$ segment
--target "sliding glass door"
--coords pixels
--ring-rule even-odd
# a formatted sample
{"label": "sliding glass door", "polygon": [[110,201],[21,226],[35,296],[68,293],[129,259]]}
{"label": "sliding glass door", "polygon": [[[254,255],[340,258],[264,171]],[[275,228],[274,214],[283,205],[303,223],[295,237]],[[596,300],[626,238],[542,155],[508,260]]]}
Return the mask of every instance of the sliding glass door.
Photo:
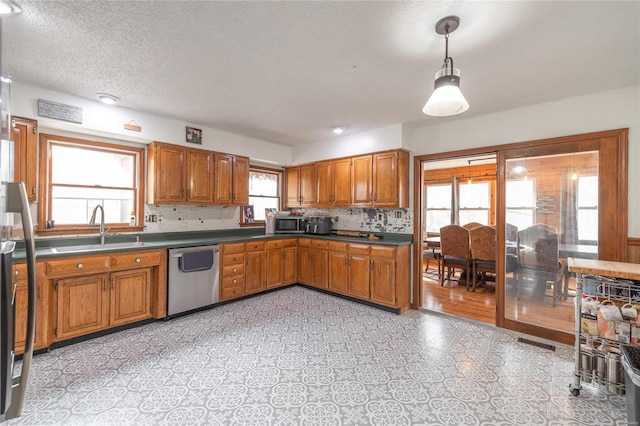
{"label": "sliding glass door", "polygon": [[575,278],[568,272],[567,261],[568,257],[598,258],[598,151],[511,158],[505,161],[505,260],[505,318],[558,331],[570,333],[574,330],[574,316]]}

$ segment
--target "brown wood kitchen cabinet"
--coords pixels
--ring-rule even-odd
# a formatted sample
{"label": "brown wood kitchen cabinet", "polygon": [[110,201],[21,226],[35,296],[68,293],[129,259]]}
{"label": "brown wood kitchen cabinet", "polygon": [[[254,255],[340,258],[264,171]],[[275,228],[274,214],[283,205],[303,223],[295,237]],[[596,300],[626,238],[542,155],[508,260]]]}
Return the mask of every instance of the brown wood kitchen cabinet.
{"label": "brown wood kitchen cabinet", "polygon": [[368,244],[357,244],[331,241],[329,244],[329,279],[328,286],[330,290],[362,299],[368,300],[370,292],[370,247]]}
{"label": "brown wood kitchen cabinet", "polygon": [[373,207],[408,208],[408,194],[409,156],[408,152],[401,150],[387,151],[353,158],[352,169],[352,206]]}
{"label": "brown wood kitchen cabinet", "polygon": [[28,200],[32,202],[37,201],[37,194],[36,190],[37,184],[37,121],[19,117],[12,117],[11,124],[11,139],[14,143],[14,181],[19,182],[24,182],[27,194]]}
{"label": "brown wood kitchen cabinet", "polygon": [[332,207],[349,206],[351,203],[351,158],[328,161],[316,163],[317,183],[316,207]]}
{"label": "brown wood kitchen cabinet", "polygon": [[316,170],[316,164],[308,164],[303,166],[289,167],[285,169],[285,207],[290,208],[315,206],[316,202],[317,185]]}
{"label": "brown wood kitchen cabinet", "polygon": [[187,177],[186,168],[186,152],[187,148],[182,146],[158,142],[154,142],[148,145],[147,152],[147,204],[180,204],[186,202],[186,181]]}
{"label": "brown wood kitchen cabinet", "polygon": [[298,243],[296,238],[290,239],[270,240],[266,242],[266,248],[265,252],[266,256],[266,288],[272,288],[297,282],[297,249]]}
{"label": "brown wood kitchen cabinet", "polygon": [[246,260],[245,277],[245,294],[251,294],[260,292],[266,289],[265,266],[265,242],[263,241],[246,242],[246,251],[245,256]]}
{"label": "brown wood kitchen cabinet", "polygon": [[325,240],[305,238],[299,238],[298,261],[298,281],[302,283],[325,289],[328,288],[328,245],[329,241]]}
{"label": "brown wood kitchen cabinet", "polygon": [[[27,271],[26,263],[17,263],[13,265],[13,272],[15,280],[15,353],[19,354],[23,353],[26,341],[27,306],[28,302]],[[34,349],[40,349],[48,346],[48,299],[49,295],[44,274],[44,263],[36,263],[36,309],[34,343]]]}
{"label": "brown wood kitchen cabinet", "polygon": [[371,245],[371,274],[370,285],[371,291],[369,300],[375,303],[399,309],[403,312],[409,307],[409,271],[410,267],[409,246],[394,247],[377,245]]}
{"label": "brown wood kitchen cabinet", "polygon": [[248,204],[249,161],[249,158],[227,154],[215,153],[215,180],[214,199],[217,204],[244,205]]}
{"label": "brown wood kitchen cabinet", "polygon": [[202,204],[211,204],[214,200],[214,152],[198,149],[186,149],[186,169],[187,177],[186,181],[187,187],[186,198],[186,202]]}
{"label": "brown wood kitchen cabinet", "polygon": [[245,295],[245,243],[227,243],[220,245],[220,254],[221,258],[220,263],[220,301],[225,301],[240,297]]}
{"label": "brown wood kitchen cabinet", "polygon": [[146,319],[163,317],[166,313],[166,249],[68,257],[46,260],[45,265],[46,281],[54,293],[50,304],[52,310],[53,326],[51,341],[59,341]]}

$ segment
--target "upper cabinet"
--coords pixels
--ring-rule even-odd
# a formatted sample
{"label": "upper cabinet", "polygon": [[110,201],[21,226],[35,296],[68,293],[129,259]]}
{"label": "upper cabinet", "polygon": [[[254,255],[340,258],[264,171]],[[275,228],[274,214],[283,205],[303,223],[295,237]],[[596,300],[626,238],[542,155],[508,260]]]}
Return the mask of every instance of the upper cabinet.
{"label": "upper cabinet", "polygon": [[37,201],[37,194],[36,190],[37,184],[37,121],[13,116],[11,124],[11,139],[14,143],[14,181],[19,182],[24,182],[27,194],[28,200],[32,202]]}
{"label": "upper cabinet", "polygon": [[241,157],[228,154],[215,153],[215,182],[214,199],[217,204],[227,204],[244,205],[248,203],[249,158]]}
{"label": "upper cabinet", "polygon": [[351,205],[351,160],[350,158],[320,162],[316,164],[317,182],[317,186],[316,207],[337,207],[344,206],[346,207]]}
{"label": "upper cabinet", "polygon": [[248,192],[249,158],[243,157],[159,142],[153,142],[148,146],[147,157],[147,204],[234,204],[243,205],[248,203]]}
{"label": "upper cabinet", "polygon": [[[374,207],[405,208],[409,207],[408,191],[409,179],[409,152],[401,150],[369,154],[350,158],[345,158],[319,162],[314,164],[286,168],[286,207],[300,207],[304,206],[323,207]],[[303,192],[311,182],[315,182],[315,195]],[[313,195],[314,202],[309,201]]]}
{"label": "upper cabinet", "polygon": [[310,207],[316,205],[316,164],[302,165],[304,166],[291,167],[286,169],[286,181],[285,190],[286,196],[285,207],[291,208],[298,207]]}

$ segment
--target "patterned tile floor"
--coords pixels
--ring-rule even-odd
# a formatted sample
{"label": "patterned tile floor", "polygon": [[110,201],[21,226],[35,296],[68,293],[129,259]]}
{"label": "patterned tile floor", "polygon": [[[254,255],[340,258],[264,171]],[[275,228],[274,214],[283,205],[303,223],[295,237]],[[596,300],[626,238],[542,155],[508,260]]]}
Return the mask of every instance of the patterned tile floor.
{"label": "patterned tile floor", "polygon": [[626,399],[585,385],[579,397],[571,397],[568,386],[573,376],[572,349],[561,345],[554,352],[515,342],[518,336],[506,331],[473,322],[415,311],[399,316],[300,287],[292,287],[166,322],[155,323],[51,351],[35,357],[22,416],[6,424],[34,424],[191,425],[533,425],[626,425]]}

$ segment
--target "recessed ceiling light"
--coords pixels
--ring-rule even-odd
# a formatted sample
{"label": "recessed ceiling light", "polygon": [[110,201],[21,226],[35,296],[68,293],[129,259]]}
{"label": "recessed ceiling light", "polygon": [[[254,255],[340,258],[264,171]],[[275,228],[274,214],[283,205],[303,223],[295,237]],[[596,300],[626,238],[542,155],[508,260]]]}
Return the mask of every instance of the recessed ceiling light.
{"label": "recessed ceiling light", "polygon": [[346,130],[346,126],[333,126],[332,129],[335,134],[341,134]]}
{"label": "recessed ceiling light", "polygon": [[109,94],[103,93],[97,93],[96,95],[101,102],[108,105],[113,105],[117,103],[120,99],[117,97]]}
{"label": "recessed ceiling light", "polygon": [[15,1],[11,0],[0,0],[0,15],[7,15],[18,14],[22,12],[22,9]]}

